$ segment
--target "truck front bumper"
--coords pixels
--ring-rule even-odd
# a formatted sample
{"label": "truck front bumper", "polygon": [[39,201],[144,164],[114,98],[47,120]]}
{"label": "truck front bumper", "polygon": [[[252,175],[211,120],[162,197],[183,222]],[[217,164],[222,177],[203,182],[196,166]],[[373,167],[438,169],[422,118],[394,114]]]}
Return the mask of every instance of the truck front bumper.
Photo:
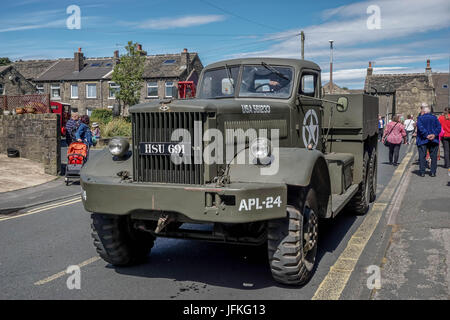
{"label": "truck front bumper", "polygon": [[188,185],[145,183],[128,182],[122,181],[118,178],[85,176],[81,174],[81,182],[83,203],[86,210],[90,212],[124,215],[138,212],[150,215],[163,211],[181,214],[194,221],[203,222],[244,223],[267,220],[286,217],[287,188],[285,184],[259,183],[231,183],[222,188],[215,185]]}

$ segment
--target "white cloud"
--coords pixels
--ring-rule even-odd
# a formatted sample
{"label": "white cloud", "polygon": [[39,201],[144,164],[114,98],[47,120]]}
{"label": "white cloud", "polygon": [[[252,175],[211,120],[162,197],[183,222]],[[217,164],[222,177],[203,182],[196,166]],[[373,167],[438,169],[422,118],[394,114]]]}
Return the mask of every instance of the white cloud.
{"label": "white cloud", "polygon": [[190,16],[185,16],[176,18],[172,17],[167,17],[155,19],[150,19],[143,22],[138,25],[139,28],[148,29],[155,29],[160,30],[164,29],[181,28],[203,25],[215,22],[225,21],[226,17],[222,15],[192,15]]}

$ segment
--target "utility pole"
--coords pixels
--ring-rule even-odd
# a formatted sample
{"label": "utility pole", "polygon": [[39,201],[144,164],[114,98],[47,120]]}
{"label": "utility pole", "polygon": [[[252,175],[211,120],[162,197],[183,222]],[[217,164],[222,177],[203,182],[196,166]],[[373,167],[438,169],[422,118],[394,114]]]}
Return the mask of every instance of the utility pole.
{"label": "utility pole", "polygon": [[329,40],[330,46],[330,82],[329,80],[330,88],[330,94],[334,93],[333,92],[333,76],[332,78],[333,72],[333,44],[334,40]]}
{"label": "utility pole", "polygon": [[300,34],[301,38],[301,57],[304,61],[304,49],[305,35],[303,31],[302,30]]}

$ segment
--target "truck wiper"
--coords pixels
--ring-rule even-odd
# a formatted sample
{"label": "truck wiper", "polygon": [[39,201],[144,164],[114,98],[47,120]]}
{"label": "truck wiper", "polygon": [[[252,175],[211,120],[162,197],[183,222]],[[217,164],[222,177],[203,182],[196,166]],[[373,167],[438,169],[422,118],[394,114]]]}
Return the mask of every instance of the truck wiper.
{"label": "truck wiper", "polygon": [[234,91],[235,89],[235,85],[233,80],[232,79],[232,78],[229,66],[226,64],[225,63],[225,67],[227,74],[227,76],[233,88]]}
{"label": "truck wiper", "polygon": [[281,78],[285,78],[283,79],[290,81],[290,79],[286,76],[277,70],[273,67],[264,62],[262,62],[261,65],[263,66],[270,71],[271,71],[277,75]]}

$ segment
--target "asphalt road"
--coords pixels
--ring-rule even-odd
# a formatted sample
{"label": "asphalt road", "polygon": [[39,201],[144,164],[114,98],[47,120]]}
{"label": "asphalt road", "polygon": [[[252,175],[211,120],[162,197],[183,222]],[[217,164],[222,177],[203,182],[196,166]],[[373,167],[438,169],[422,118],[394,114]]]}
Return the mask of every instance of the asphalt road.
{"label": "asphalt road", "polygon": [[[148,261],[142,265],[126,268],[115,268],[97,257],[90,235],[90,214],[84,211],[81,201],[77,197],[73,202],[54,203],[52,207],[37,207],[29,214],[0,220],[0,299],[234,299],[311,299],[337,259],[346,247],[348,241],[364,220],[364,216],[353,216],[341,214],[332,221],[321,225],[317,268],[313,277],[308,284],[301,288],[281,286],[272,280],[265,251],[259,252],[251,247],[245,247],[194,241],[167,239],[162,238],[157,240]],[[391,179],[396,168],[387,164],[386,148],[379,144],[378,182],[377,195],[382,192]],[[81,265],[81,289],[68,290],[66,283],[69,275],[64,272],[69,265]],[[363,275],[353,274],[349,281],[349,286],[363,286],[356,283]],[[346,298],[358,298],[361,291],[369,289],[359,288],[357,297],[346,294]],[[401,159],[406,154],[406,147],[401,148]],[[356,268],[354,273],[362,273],[361,268]]]}

